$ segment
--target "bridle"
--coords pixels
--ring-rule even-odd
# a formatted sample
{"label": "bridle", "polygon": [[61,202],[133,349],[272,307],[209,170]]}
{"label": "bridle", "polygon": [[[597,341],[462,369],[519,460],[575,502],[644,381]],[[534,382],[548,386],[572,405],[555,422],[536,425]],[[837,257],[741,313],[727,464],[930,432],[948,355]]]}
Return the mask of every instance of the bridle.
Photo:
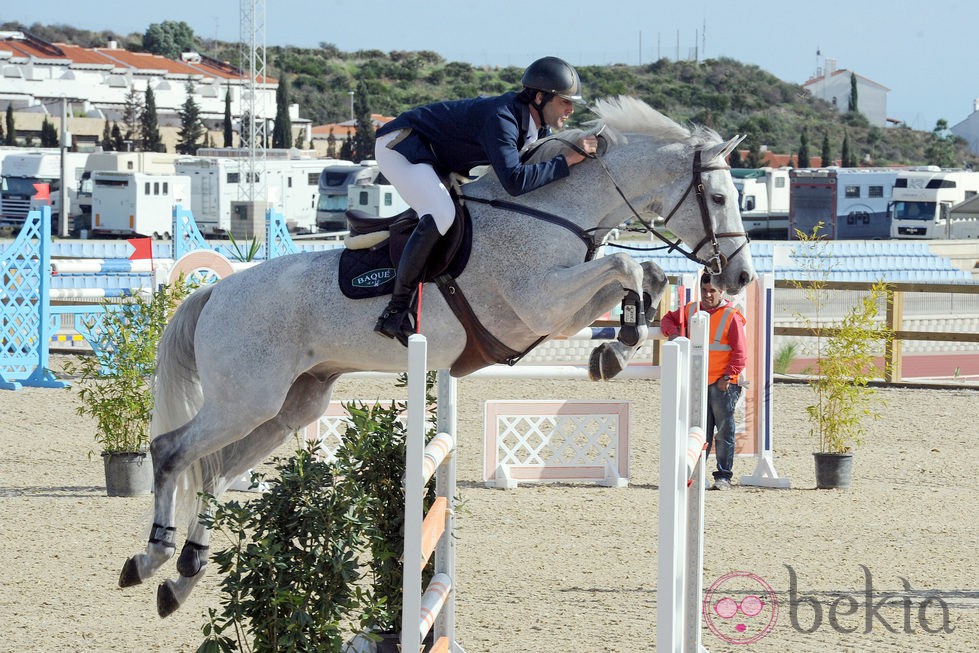
{"label": "bridle", "polygon": [[[621,189],[603,159],[596,154],[586,152],[575,143],[569,141],[560,136],[554,136],[560,141],[584,157],[597,160],[636,220],[650,233],[668,245],[668,252],[676,251],[692,261],[702,265],[712,276],[720,275],[729,262],[747,246],[749,239],[745,232],[716,232],[707,205],[703,177],[704,172],[726,170],[726,167],[705,167],[701,165],[701,150],[695,150],[690,182],[679,200],[663,221],[664,226],[668,224],[693,190],[696,197],[703,225],[705,236],[696,246],[689,250],[685,249],[680,239],[670,240],[658,231],[640,215]],[[461,200],[483,203],[502,209],[518,212],[562,226],[571,231],[584,241],[588,249],[586,260],[591,260],[601,243],[595,242],[594,234],[599,228],[584,230],[568,220],[550,213],[505,200],[490,200],[482,198],[460,195]],[[744,242],[728,257],[721,253],[717,239],[744,237]],[[696,254],[708,243],[712,249],[711,257],[704,259]]]}

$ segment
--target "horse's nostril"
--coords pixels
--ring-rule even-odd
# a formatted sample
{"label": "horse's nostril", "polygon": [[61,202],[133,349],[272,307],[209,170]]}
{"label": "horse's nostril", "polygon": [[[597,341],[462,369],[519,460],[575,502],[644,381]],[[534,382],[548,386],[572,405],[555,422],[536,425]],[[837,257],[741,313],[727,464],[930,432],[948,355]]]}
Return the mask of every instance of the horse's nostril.
{"label": "horse's nostril", "polygon": [[750,283],[752,279],[752,275],[746,271],[742,271],[739,277],[740,287],[746,287]]}

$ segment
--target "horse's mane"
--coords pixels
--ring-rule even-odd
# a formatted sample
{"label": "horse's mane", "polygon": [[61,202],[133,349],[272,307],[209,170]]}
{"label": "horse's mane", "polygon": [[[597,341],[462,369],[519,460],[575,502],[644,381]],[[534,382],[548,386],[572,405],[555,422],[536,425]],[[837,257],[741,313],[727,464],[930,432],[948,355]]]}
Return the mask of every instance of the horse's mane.
{"label": "horse's mane", "polygon": [[684,142],[698,149],[723,141],[720,135],[712,129],[697,125],[684,127],[651,107],[643,101],[633,97],[621,95],[597,100],[592,108],[598,119],[589,121],[584,128],[570,128],[532,145],[533,151],[527,161],[531,163],[548,160],[566,148],[568,143],[574,143],[584,135],[599,134],[608,142],[606,146],[627,142],[625,133],[642,133],[660,141]]}

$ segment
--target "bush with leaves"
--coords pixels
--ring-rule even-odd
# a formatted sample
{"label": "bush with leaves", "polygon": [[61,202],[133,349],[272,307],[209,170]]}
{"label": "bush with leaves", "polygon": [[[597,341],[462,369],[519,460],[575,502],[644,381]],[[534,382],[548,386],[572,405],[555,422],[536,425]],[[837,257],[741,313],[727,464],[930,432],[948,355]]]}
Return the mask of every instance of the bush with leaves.
{"label": "bush with leaves", "polygon": [[64,369],[70,375],[78,377],[77,385],[80,402],[76,414],[96,418],[96,440],[103,453],[146,452],[149,442],[149,426],[153,407],[152,378],[155,372],[157,348],[164,329],[177,306],[190,290],[181,280],[172,285],[163,285],[149,297],[138,294],[120,304],[104,299],[102,314],[87,321],[86,326],[96,336],[92,346],[95,354],[66,362]]}
{"label": "bush with leaves", "polygon": [[345,627],[364,598],[358,585],[362,536],[363,496],[353,483],[337,475],[336,465],[319,460],[311,451],[302,449],[289,459],[273,459],[278,479],[268,482],[268,489],[255,499],[246,502],[230,501],[221,505],[211,497],[211,515],[204,515],[205,522],[217,533],[225,534],[232,544],[212,555],[223,577],[220,613],[212,607],[203,630],[206,638],[197,651],[201,653],[229,653],[237,650],[258,653],[289,653],[338,652],[343,651]]}

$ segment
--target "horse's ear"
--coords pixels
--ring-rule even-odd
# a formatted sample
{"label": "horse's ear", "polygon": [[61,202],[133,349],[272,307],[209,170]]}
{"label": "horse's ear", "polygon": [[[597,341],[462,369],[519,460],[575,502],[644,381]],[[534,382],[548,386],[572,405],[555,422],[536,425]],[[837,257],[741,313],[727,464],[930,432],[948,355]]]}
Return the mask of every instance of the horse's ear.
{"label": "horse's ear", "polygon": [[702,159],[705,163],[713,160],[717,158],[725,159],[747,136],[738,135],[728,141],[717,144],[705,149],[702,154]]}

